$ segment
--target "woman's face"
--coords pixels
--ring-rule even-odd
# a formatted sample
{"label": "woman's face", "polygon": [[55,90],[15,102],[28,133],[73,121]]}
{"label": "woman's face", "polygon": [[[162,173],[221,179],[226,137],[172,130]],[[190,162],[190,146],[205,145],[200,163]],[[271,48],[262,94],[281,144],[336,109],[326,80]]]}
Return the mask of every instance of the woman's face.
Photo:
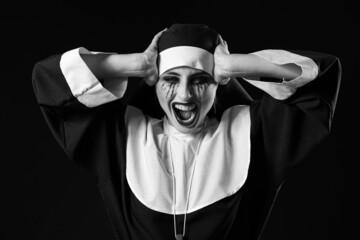
{"label": "woman's face", "polygon": [[184,133],[189,132],[194,128],[201,126],[207,114],[213,105],[218,85],[208,73],[200,70],[188,67],[180,67],[171,69],[162,74],[156,84],[156,92],[160,105],[165,112],[169,122],[174,127],[179,131]]}

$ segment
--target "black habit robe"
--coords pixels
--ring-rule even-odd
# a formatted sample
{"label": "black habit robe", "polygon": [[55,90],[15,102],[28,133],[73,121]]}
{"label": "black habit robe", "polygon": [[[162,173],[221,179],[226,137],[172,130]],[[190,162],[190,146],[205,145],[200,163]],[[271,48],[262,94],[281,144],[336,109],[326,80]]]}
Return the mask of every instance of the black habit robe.
{"label": "black habit robe", "polygon": [[[315,80],[301,87],[290,97],[284,100],[276,100],[264,92],[258,99],[251,99],[240,84],[243,79],[231,80],[227,86],[219,86],[217,96],[219,104],[213,116],[220,118],[223,111],[234,104],[246,104],[250,106],[251,128],[251,158],[248,176],[246,182],[238,192],[232,195],[187,215],[186,232],[186,239],[209,240],[260,239],[275,200],[287,175],[315,148],[329,135],[340,83],[341,73],[340,62],[336,57],[321,53],[292,51],[296,53],[311,58],[319,66],[319,74]],[[126,131],[124,116],[127,104],[135,106],[151,117],[160,118],[163,113],[155,97],[153,88],[147,86],[141,82],[133,91],[128,90],[129,97],[104,104],[93,108],[89,108],[80,103],[72,94],[61,71],[59,64],[61,55],[56,55],[39,62],[35,65],[33,73],[33,84],[38,103],[53,134],[70,159],[78,166],[90,172],[101,194],[114,230],[116,239],[139,240],[147,239],[160,240],[174,239],[173,215],[154,211],[143,205],[134,195],[129,187],[126,177]],[[183,215],[178,215],[178,229],[182,228]],[[274,79],[261,79],[265,81],[277,81]]]}

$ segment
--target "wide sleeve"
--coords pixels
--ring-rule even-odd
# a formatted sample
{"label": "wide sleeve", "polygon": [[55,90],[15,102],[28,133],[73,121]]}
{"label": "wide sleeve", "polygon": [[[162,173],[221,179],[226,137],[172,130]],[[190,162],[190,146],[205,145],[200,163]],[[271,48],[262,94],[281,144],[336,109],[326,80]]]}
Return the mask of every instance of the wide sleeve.
{"label": "wide sleeve", "polygon": [[318,67],[316,63],[311,58],[292,52],[284,50],[276,49],[269,49],[250,53],[276,65],[281,65],[294,64],[301,68],[301,75],[294,79],[290,79],[286,80],[285,79],[263,78],[255,77],[251,79],[247,78],[243,78],[246,81],[257,88],[262,90],[271,96],[276,99],[283,100],[289,97],[300,87],[310,82],[315,79],[318,74]]}
{"label": "wide sleeve", "polygon": [[118,93],[119,89],[124,88],[113,84],[107,89],[103,81],[96,78],[87,67],[85,63],[80,59],[79,50],[73,50],[60,55],[51,56],[35,64],[33,71],[33,86],[38,104],[52,133],[69,158],[78,166],[87,170],[94,176],[96,182],[100,184],[110,176],[111,165],[115,154],[114,149],[118,151],[116,154],[126,151],[121,148],[125,145],[122,135],[124,132],[124,121],[125,105],[119,100]]}
{"label": "wide sleeve", "polygon": [[276,99],[269,94],[265,93],[260,101],[254,101],[251,108],[252,124],[252,140],[254,148],[252,154],[265,163],[268,183],[273,187],[278,187],[290,171],[307,157],[312,150],[317,146],[329,135],[336,104],[341,78],[341,67],[339,59],[334,56],[321,53],[311,52],[304,52],[294,51],[293,53],[312,59],[318,67],[317,77],[312,81],[297,81],[296,91],[287,98],[283,99]]}

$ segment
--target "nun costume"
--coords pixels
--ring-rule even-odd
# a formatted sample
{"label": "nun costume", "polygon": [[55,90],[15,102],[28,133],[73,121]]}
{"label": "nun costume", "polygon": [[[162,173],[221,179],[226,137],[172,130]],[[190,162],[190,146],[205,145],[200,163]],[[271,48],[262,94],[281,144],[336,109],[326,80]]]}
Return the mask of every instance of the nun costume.
{"label": "nun costume", "polygon": [[[307,155],[329,135],[339,87],[341,74],[340,62],[336,57],[322,53],[301,51],[265,50],[252,53],[267,61],[277,64],[295,64],[301,68],[302,74],[298,78],[287,81],[266,78],[256,79],[231,79],[227,85],[219,85],[216,95],[217,102],[201,125],[186,133],[181,132],[171,124],[159,103],[153,87],[140,82],[127,102],[120,98],[118,92],[125,87],[113,81],[109,84],[95,76],[82,58],[82,54],[97,54],[81,47],[37,62],[33,72],[33,84],[38,103],[49,127],[60,145],[75,164],[91,173],[103,199],[117,239],[150,240],[167,240],[171,239],[206,240],[260,239],[277,194],[290,171],[305,159]],[[220,40],[217,32],[204,24],[174,24],[162,34],[158,42],[158,60],[159,76],[170,69],[185,66],[204,71],[212,77],[214,69],[214,52]],[[196,117],[196,106],[177,104],[173,110],[184,123]],[[252,99],[240,84],[244,81],[262,90],[261,99]]]}

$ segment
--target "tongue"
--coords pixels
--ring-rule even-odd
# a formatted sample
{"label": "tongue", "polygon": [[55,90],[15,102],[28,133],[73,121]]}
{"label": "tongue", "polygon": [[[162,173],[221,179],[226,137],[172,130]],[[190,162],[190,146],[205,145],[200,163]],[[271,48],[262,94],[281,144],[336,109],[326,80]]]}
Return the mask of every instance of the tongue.
{"label": "tongue", "polygon": [[191,116],[191,111],[179,111],[180,115],[183,120],[188,120]]}

